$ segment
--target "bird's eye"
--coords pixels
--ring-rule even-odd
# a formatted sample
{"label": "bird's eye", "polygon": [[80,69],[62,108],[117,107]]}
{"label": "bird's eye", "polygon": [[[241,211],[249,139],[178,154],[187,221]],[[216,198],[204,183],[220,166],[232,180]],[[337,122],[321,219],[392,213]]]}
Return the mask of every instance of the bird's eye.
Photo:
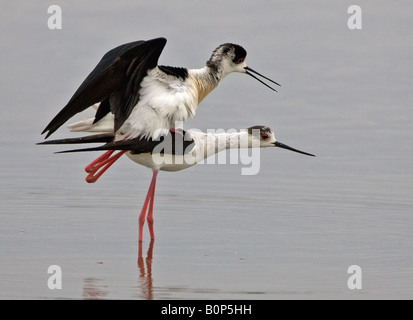
{"label": "bird's eye", "polygon": [[268,139],[269,137],[267,133],[261,133],[261,138],[264,140]]}
{"label": "bird's eye", "polygon": [[244,62],[245,58],[240,58],[236,60],[236,64],[240,64],[240,63]]}

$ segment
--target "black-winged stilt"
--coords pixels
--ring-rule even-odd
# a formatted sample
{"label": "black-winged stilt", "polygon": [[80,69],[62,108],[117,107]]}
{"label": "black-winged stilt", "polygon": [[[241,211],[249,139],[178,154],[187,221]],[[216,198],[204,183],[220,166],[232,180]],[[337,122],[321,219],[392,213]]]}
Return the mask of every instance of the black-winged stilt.
{"label": "black-winged stilt", "polygon": [[[83,82],[67,104],[52,120],[46,127],[42,133],[46,133],[46,139],[71,117],[93,105],[97,108],[94,118],[78,122],[70,127],[72,131],[104,132],[113,131],[116,141],[138,138],[156,138],[166,134],[175,127],[175,123],[184,121],[195,114],[198,105],[219,83],[228,74],[234,72],[246,73],[264,84],[271,89],[275,90],[252,74],[254,73],[278,85],[279,84],[248,67],[245,61],[246,55],[246,50],[238,45],[226,43],[216,48],[204,67],[200,69],[189,69],[158,65],[158,59],[166,43],[166,38],[158,38],[146,41],[136,41],[119,46],[106,53],[94,69]],[[91,163],[86,169],[96,173],[93,178],[89,177],[88,182],[95,182],[103,172],[121,156],[123,151],[113,155],[109,151]],[[100,175],[96,172],[101,170]]]}
{"label": "black-winged stilt", "polygon": [[[226,133],[205,133],[194,130],[176,130],[170,131],[159,139],[145,138],[140,137],[124,140],[115,140],[115,135],[111,132],[83,137],[47,141],[40,144],[65,144],[84,143],[107,142],[103,146],[65,151],[62,152],[93,151],[109,150],[107,152],[118,150],[126,154],[129,158],[137,163],[152,169],[153,175],[139,218],[139,241],[142,241],[143,229],[146,216],[151,239],[154,239],[153,221],[153,210],[156,181],[158,171],[179,171],[190,167],[212,155],[225,150],[235,148],[257,148],[278,147],[311,156],[313,155],[290,147],[277,141],[272,130],[265,126],[254,126],[242,131]],[[93,177],[93,169],[86,167],[86,171],[89,173],[88,177]],[[104,155],[107,160],[110,155]],[[99,161],[107,161],[101,159]]]}

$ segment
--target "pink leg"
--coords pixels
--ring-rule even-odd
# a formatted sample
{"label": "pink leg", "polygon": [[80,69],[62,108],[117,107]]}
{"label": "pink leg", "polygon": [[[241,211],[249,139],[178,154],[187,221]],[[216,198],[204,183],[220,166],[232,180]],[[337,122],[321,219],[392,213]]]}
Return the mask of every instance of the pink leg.
{"label": "pink leg", "polygon": [[150,195],[152,184],[153,183],[151,183],[146,196],[145,201],[140,214],[139,217],[139,242],[143,241],[142,240],[143,232],[143,227],[144,225],[147,208],[150,199]]}
{"label": "pink leg", "polygon": [[179,130],[174,129],[176,128],[170,128],[170,132],[173,132],[179,134],[183,137],[184,137],[184,134]]}
{"label": "pink leg", "polygon": [[95,171],[95,167],[101,162],[109,158],[111,155],[115,150],[108,150],[103,154],[90,163],[85,167],[85,171],[88,173]]}
{"label": "pink leg", "polygon": [[159,172],[156,170],[154,171],[153,172],[153,176],[146,196],[145,201],[140,214],[139,219],[139,240],[141,243],[143,236],[143,228],[145,220],[146,213],[148,205],[149,203],[149,208],[148,221],[149,229],[151,234],[151,238],[154,239],[153,230],[153,217],[151,222],[150,223],[149,214],[153,215],[153,201],[155,188],[157,173]]}
{"label": "pink leg", "polygon": [[127,151],[123,150],[119,151],[117,154],[113,155],[111,154],[115,151],[113,150],[108,150],[102,155],[93,161],[85,167],[85,170],[88,174],[86,178],[86,182],[91,183],[92,183],[96,182],[105,171],[117,160]]}
{"label": "pink leg", "polygon": [[154,181],[152,189],[152,194],[149,206],[149,210],[148,212],[147,219],[150,235],[152,240],[155,240],[153,227],[154,222],[153,215],[153,207],[155,194],[156,180],[157,175],[158,171],[154,171],[153,174]]}

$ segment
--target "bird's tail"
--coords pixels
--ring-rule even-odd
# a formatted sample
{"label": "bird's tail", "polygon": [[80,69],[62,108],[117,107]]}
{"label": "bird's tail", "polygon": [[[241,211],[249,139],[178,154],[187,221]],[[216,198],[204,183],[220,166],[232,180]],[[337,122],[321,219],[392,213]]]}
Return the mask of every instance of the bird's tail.
{"label": "bird's tail", "polygon": [[37,143],[37,145],[60,144],[73,144],[94,143],[100,143],[107,142],[105,143],[112,141],[114,137],[112,134],[95,134],[97,135],[82,136],[84,137],[69,138],[53,140],[44,141],[44,142]]}
{"label": "bird's tail", "polygon": [[[74,144],[97,143],[107,143],[111,142],[114,138],[112,134],[95,134],[97,135],[82,136],[84,137],[68,138],[55,140],[51,140],[38,143],[36,144],[40,145],[69,144]],[[84,151],[89,151],[106,150],[108,149],[103,149],[100,147],[96,147],[94,148],[90,148],[71,150],[56,152],[59,153],[71,152]]]}
{"label": "bird's tail", "polygon": [[[100,156],[85,167],[87,174],[86,181],[89,183],[95,183],[103,173],[118,159],[127,151],[130,149],[130,141],[126,141],[113,142],[114,137],[113,134],[104,133],[74,138],[70,138],[46,141],[37,144],[41,145],[62,144],[73,144],[96,143],[104,143],[103,145],[96,147],[76,149],[61,151],[55,153],[85,152],[86,151],[107,151],[102,155]],[[120,150],[116,154],[112,154],[117,150]]]}

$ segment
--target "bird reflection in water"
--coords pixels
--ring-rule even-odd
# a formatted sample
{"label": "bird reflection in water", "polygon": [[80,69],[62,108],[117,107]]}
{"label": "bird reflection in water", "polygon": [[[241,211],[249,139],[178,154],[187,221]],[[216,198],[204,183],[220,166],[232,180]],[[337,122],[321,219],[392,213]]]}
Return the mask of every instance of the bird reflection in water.
{"label": "bird reflection in water", "polygon": [[[142,241],[139,240],[137,265],[139,269],[140,274],[139,275],[140,285],[142,292],[142,296],[147,300],[153,300],[152,283],[152,264],[153,250],[154,240],[151,240],[149,244],[148,250],[147,252],[146,259],[143,258],[142,251]],[[144,267],[146,263],[146,268]]]}
{"label": "bird reflection in water", "polygon": [[[151,240],[148,249],[145,260],[142,253],[142,241],[139,242],[138,251],[137,265],[139,273],[138,285],[137,286],[141,291],[138,298],[148,300],[153,300],[152,283],[152,264],[153,252],[154,240]],[[88,277],[83,279],[83,288],[82,295],[83,299],[88,300],[92,300],[107,299],[110,292],[109,286],[101,284],[105,281],[98,278],[92,277]]]}
{"label": "bird reflection in water", "polygon": [[102,286],[102,285],[98,283],[101,282],[101,279],[93,278],[94,277],[89,277],[84,279],[83,290],[82,295],[83,299],[88,300],[94,300],[105,299],[107,295],[107,286]]}

